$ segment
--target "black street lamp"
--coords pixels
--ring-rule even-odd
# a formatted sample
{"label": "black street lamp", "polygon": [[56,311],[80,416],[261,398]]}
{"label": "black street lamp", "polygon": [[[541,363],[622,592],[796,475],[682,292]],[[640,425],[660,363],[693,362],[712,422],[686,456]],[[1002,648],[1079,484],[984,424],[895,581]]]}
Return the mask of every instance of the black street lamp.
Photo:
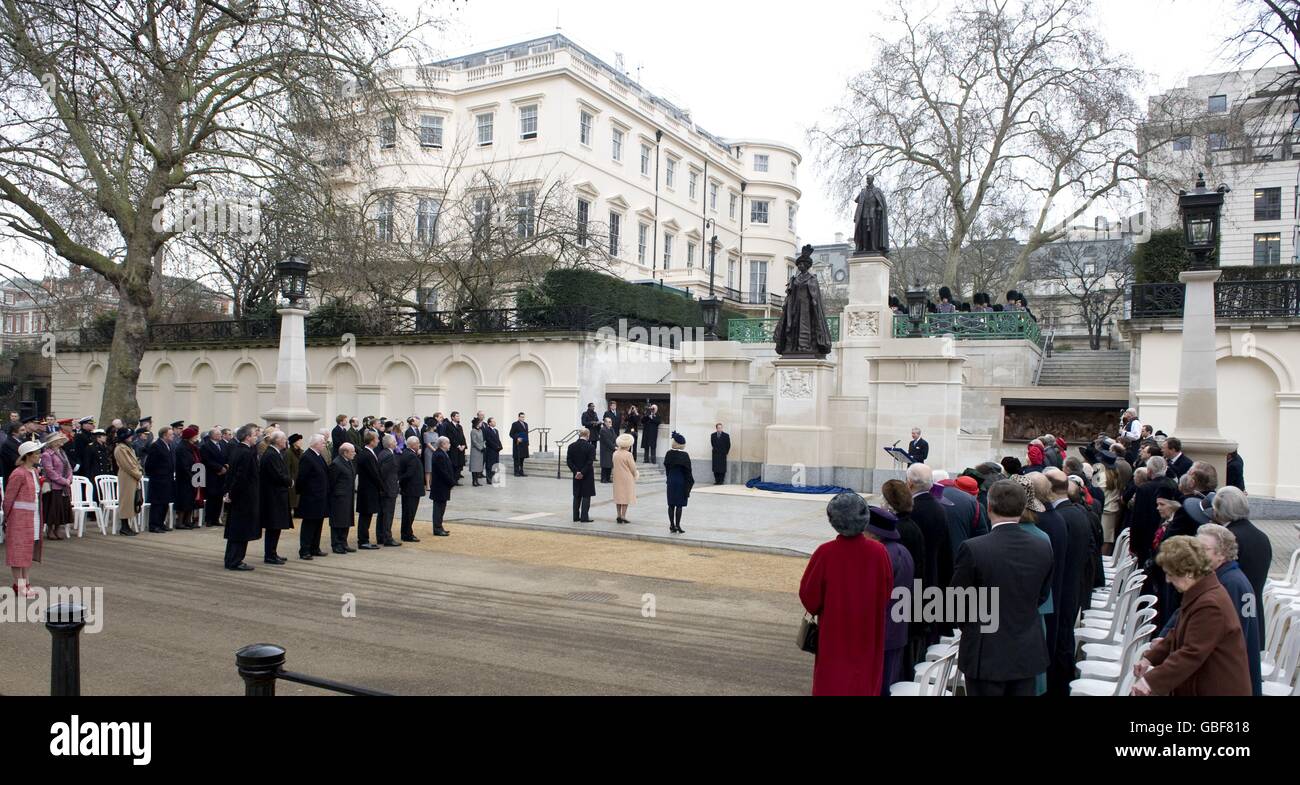
{"label": "black street lamp", "polygon": [[922,335],[921,326],[925,316],[928,294],[918,280],[906,293],[906,298],[909,318],[912,324],[911,335],[918,336]]}
{"label": "black street lamp", "polygon": [[305,299],[307,292],[307,280],[310,269],[310,264],[299,256],[291,255],[276,265],[277,272],[282,296],[288,300],[291,307],[296,307],[301,299]]}
{"label": "black street lamp", "polygon": [[1215,250],[1218,244],[1222,209],[1226,194],[1231,190],[1224,184],[1213,190],[1207,188],[1203,173],[1199,173],[1195,188],[1191,191],[1183,190],[1179,191],[1179,203],[1184,229],[1184,245],[1192,255],[1191,269],[1205,269],[1213,266],[1209,260],[1209,254]]}
{"label": "black street lamp", "polygon": [[[719,243],[717,235],[713,234],[709,243],[710,250],[709,269],[709,295],[707,299],[701,300],[701,305],[705,329],[705,340],[719,340],[717,330],[720,319],[721,301],[714,293],[715,281],[716,255]],[[715,226],[712,219],[706,222],[706,230],[711,225]]]}

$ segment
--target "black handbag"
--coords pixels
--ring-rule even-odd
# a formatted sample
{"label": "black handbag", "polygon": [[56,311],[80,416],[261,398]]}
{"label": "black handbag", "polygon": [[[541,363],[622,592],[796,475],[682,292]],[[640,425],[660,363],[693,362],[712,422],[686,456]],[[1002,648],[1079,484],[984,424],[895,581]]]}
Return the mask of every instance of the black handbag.
{"label": "black handbag", "polygon": [[805,652],[816,654],[818,647],[818,622],[816,618],[809,615],[805,614],[800,624],[796,639],[796,643],[799,649]]}

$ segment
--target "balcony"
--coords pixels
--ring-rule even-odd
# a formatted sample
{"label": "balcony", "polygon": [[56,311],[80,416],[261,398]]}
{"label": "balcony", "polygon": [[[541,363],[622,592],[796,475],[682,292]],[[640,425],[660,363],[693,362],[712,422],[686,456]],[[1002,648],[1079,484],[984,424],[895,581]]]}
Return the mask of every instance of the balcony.
{"label": "balcony", "polygon": [[1039,324],[1030,313],[1020,311],[993,312],[926,313],[921,322],[919,331],[914,332],[911,318],[905,315],[895,315],[893,327],[893,337],[898,338],[953,336],[956,340],[1028,340],[1042,348],[1044,340]]}
{"label": "balcony", "polygon": [[741,305],[783,307],[785,300],[784,295],[767,292],[747,292],[729,287],[723,287],[716,290],[718,294],[724,301]]}
{"label": "balcony", "polygon": [[[1300,319],[1300,277],[1273,277],[1260,268],[1243,268],[1243,273],[1229,272],[1230,268],[1224,268],[1225,277],[1215,284],[1216,319]],[[1126,318],[1133,320],[1182,319],[1185,287],[1182,283],[1150,283],[1132,285],[1126,304]],[[1272,268],[1273,273],[1285,276],[1295,276],[1294,266]],[[1245,278],[1252,273],[1261,277]]]}

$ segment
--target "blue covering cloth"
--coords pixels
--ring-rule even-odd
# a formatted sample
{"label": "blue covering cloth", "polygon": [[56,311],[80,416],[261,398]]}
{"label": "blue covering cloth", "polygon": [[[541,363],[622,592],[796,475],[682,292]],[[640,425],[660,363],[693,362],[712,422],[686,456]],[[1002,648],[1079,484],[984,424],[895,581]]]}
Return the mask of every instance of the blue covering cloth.
{"label": "blue covering cloth", "polygon": [[785,493],[816,494],[837,494],[845,492],[853,492],[853,489],[836,486],[799,486],[762,482],[760,478],[754,478],[746,483],[746,487],[767,491]]}

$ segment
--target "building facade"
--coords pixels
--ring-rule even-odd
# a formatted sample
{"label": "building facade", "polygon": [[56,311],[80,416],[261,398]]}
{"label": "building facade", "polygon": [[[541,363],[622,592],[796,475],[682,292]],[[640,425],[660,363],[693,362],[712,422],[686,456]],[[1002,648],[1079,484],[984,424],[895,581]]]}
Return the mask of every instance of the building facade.
{"label": "building facade", "polygon": [[778,304],[797,252],[798,170],[803,158],[797,149],[779,142],[719,137],[696,125],[688,112],[647,91],[627,76],[558,34],[402,71],[394,77],[405,97],[400,116],[376,116],[375,148],[339,167],[334,183],[343,198],[388,216],[402,210],[417,216],[406,231],[426,238],[447,203],[462,200],[473,186],[472,172],[493,169],[507,173],[521,215],[529,210],[539,191],[561,181],[572,195],[574,215],[607,247],[610,270],[627,280],[660,282],[695,294],[708,287],[711,267],[714,286],[732,306],[766,309]]}
{"label": "building facade", "polygon": [[1276,95],[1274,89],[1285,69],[1272,68],[1191,77],[1186,87],[1152,97],[1148,108],[1151,121],[1145,131],[1149,139],[1168,137],[1173,141],[1157,145],[1144,161],[1151,179],[1148,195],[1149,215],[1156,230],[1179,225],[1178,188],[1190,189],[1202,171],[1211,187],[1226,183],[1231,189],[1225,200],[1221,229],[1220,266],[1266,266],[1297,263],[1297,233],[1300,232],[1296,197],[1300,190],[1300,161],[1295,152],[1295,101]]}

